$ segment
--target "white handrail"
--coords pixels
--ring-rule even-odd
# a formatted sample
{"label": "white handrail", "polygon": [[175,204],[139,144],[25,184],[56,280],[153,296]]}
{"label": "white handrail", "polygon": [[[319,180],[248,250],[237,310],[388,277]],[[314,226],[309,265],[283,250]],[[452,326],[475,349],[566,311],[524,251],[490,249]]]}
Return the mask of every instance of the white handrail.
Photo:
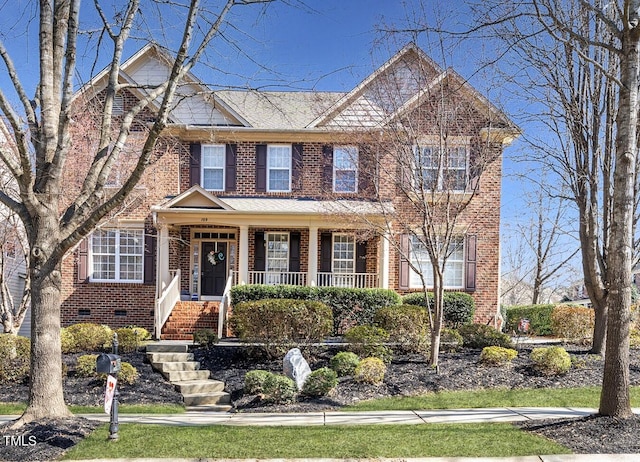
{"label": "white handrail", "polygon": [[218,331],[218,337],[220,340],[223,336],[223,327],[226,321],[227,310],[230,303],[230,294],[231,288],[233,284],[233,275],[229,275],[222,297],[222,299],[219,308]]}
{"label": "white handrail", "polygon": [[162,327],[167,320],[176,304],[180,299],[180,269],[177,269],[173,278],[169,284],[164,290],[158,299],[156,299],[155,306],[155,338],[160,339]]}

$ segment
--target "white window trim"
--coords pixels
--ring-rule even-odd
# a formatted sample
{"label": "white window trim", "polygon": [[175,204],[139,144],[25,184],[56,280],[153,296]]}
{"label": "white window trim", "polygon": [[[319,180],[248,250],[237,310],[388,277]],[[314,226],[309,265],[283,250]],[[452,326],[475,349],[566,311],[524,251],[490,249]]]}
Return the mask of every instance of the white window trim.
{"label": "white window trim", "polygon": [[[439,153],[444,150],[464,148],[466,153],[464,173],[465,183],[462,189],[451,189],[450,191],[454,193],[464,193],[469,179],[470,149],[470,145],[469,141],[462,138],[458,139],[455,138],[446,142],[429,139],[419,141],[412,147],[414,168],[416,173],[414,179],[415,187],[419,186],[417,183],[420,179],[423,167],[417,165],[417,160],[418,149],[422,150],[426,148],[430,148]],[[438,175],[436,191],[444,191],[443,187],[444,175],[445,170],[463,170],[459,168],[450,169],[449,166],[445,169],[440,160],[438,163]]]}
{"label": "white window trim", "polygon": [[287,255],[286,257],[287,267],[285,272],[289,272],[290,252],[291,249],[290,244],[290,232],[265,232],[265,273],[275,273],[275,271],[268,270],[269,254],[268,244],[269,240],[269,236],[276,235],[287,235]]}
{"label": "white window trim", "polygon": [[[332,274],[356,274],[356,253],[357,251],[355,235],[348,233],[332,233],[332,243],[331,266]],[[335,244],[337,235],[341,237],[346,236],[352,238],[353,250],[353,259],[351,259],[353,271],[350,273],[344,273],[336,271],[335,263],[336,259],[334,258],[335,252]],[[349,261],[349,259],[338,259],[338,261]]]}
{"label": "white window trim", "polygon": [[[267,147],[266,172],[266,188],[267,192],[291,192],[292,190],[292,145],[284,144],[268,144]],[[286,169],[281,167],[275,168],[271,168],[269,164],[269,160],[271,152],[271,148],[276,148],[280,148],[284,147],[288,149],[289,154],[288,177],[288,189],[270,189],[270,183],[271,171],[274,170],[284,171]]]}
{"label": "white window trim", "polygon": [[[90,271],[89,282],[112,283],[144,283],[144,251],[145,247],[144,238],[144,229],[133,227],[125,227],[123,228],[104,228],[103,231],[116,231],[115,262],[115,279],[101,279],[92,277],[94,273],[93,258],[94,254],[93,249],[93,244],[94,234],[92,233],[89,240],[88,259],[88,267]],[[141,264],[141,275],[140,279],[120,279],[119,275],[120,273],[120,231],[125,231],[129,232],[134,231],[138,231],[141,233],[142,245]]]}
{"label": "white window trim", "polygon": [[[449,290],[460,290],[465,288],[465,271],[466,239],[462,236],[457,236],[453,239],[459,239],[462,245],[462,260],[456,260],[452,261],[450,255],[447,259],[447,265],[456,262],[461,262],[462,268],[460,284],[454,286],[444,285],[444,289]],[[417,273],[410,264],[409,271],[410,271],[409,278],[409,288],[414,289],[422,289],[422,284],[413,283],[413,275],[416,275]],[[413,243],[412,245],[413,235],[410,238],[410,246],[409,259],[413,264]],[[433,289],[433,284],[426,286],[426,289]],[[427,264],[431,265],[430,261],[426,260]],[[446,276],[443,274],[443,280],[446,280]]]}
{"label": "white window trim", "polygon": [[[358,178],[359,156],[360,154],[358,149],[356,146],[346,145],[341,146],[335,146],[334,149],[333,176],[333,193],[350,194],[354,194],[358,192]],[[335,151],[340,149],[343,150],[355,149],[355,164],[353,169],[340,169],[336,168],[335,157]],[[346,172],[351,171],[355,172],[354,185],[354,191],[338,191],[336,188],[336,172],[340,171]]]}
{"label": "white window trim", "polygon": [[[201,147],[201,154],[200,183],[202,187],[208,191],[226,191],[226,144],[203,144]],[[204,165],[204,149],[207,147],[222,147],[223,149],[222,177],[222,187],[219,189],[213,189],[205,188],[204,183],[204,175],[205,169],[213,169],[217,170],[220,168],[206,167]]]}

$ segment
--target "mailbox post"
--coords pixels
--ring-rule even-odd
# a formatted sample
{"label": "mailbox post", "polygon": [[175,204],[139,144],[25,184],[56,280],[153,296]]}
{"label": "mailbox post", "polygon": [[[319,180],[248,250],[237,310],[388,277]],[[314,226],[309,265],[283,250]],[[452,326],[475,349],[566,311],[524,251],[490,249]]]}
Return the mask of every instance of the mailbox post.
{"label": "mailbox post", "polygon": [[103,353],[98,356],[96,362],[96,371],[102,373],[106,373],[112,376],[116,379],[114,390],[113,400],[110,412],[109,440],[118,440],[118,431],[119,427],[118,418],[118,399],[119,393],[117,387],[117,375],[121,367],[121,359],[118,355],[118,343],[117,334],[113,333],[113,354],[107,354]]}

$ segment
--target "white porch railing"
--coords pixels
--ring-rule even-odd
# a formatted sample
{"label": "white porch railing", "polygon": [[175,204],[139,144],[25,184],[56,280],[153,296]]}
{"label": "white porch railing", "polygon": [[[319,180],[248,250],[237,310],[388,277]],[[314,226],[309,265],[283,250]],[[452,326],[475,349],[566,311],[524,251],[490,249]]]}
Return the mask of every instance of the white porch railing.
{"label": "white porch railing", "polygon": [[223,328],[227,320],[227,312],[231,302],[230,293],[234,278],[233,275],[230,275],[227,280],[227,281],[222,297],[219,308],[218,331],[218,337],[220,340],[223,336]]}
{"label": "white porch railing", "polygon": [[319,272],[317,275],[317,285],[323,287],[336,287],[359,288],[374,288],[378,287],[378,274],[374,273],[333,273]]}
{"label": "white porch railing", "polygon": [[307,272],[278,272],[256,271],[249,271],[248,278],[249,279],[248,284],[280,285],[281,284],[302,286],[306,285],[307,277]]}
{"label": "white porch railing", "polygon": [[168,286],[164,290],[158,299],[156,299],[155,306],[155,326],[154,330],[156,339],[160,339],[161,331],[162,327],[167,320],[177,302],[180,300],[180,269],[177,269],[174,276]]}

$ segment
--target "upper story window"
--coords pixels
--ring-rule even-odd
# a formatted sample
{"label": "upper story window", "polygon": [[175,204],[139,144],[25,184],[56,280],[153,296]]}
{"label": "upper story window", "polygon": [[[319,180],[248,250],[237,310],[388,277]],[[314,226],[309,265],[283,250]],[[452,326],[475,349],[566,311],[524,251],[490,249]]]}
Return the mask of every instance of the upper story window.
{"label": "upper story window", "polygon": [[291,180],[292,158],[290,145],[268,145],[267,154],[267,191],[272,192],[291,192]]}
{"label": "upper story window", "polygon": [[144,237],[144,229],[100,229],[91,234],[90,247],[90,255],[91,281],[120,282],[130,282],[143,283]]}
{"label": "upper story window", "polygon": [[416,187],[422,187],[427,190],[436,191],[463,191],[466,189],[468,165],[468,150],[466,146],[448,146],[444,149],[434,145],[426,145],[424,146],[414,146],[414,153],[415,168],[414,181]]}
{"label": "upper story window", "polygon": [[202,185],[205,189],[215,191],[225,191],[225,175],[226,145],[202,145],[202,156],[201,165],[202,171],[201,175],[202,181]]}
{"label": "upper story window", "polygon": [[358,149],[354,146],[335,146],[333,156],[333,191],[339,193],[353,193],[357,192],[358,164]]}
{"label": "upper story window", "polygon": [[[448,249],[444,272],[444,288],[449,289],[460,289],[464,288],[464,240],[461,236],[452,239]],[[411,241],[410,256],[411,262],[423,275],[427,288],[433,288],[433,268],[427,250],[424,245],[420,242],[416,236],[411,236]],[[422,288],[422,282],[418,272],[411,268],[409,284],[411,288]]]}

